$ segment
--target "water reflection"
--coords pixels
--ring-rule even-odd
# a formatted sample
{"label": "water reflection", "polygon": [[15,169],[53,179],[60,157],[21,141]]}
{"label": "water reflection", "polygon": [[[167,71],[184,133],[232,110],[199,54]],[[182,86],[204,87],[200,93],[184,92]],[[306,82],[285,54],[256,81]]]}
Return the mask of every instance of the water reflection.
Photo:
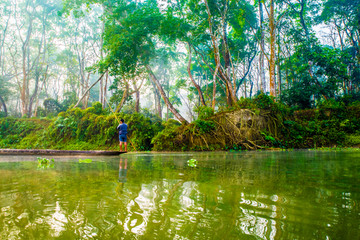
{"label": "water reflection", "polygon": [[124,184],[126,183],[127,179],[127,164],[128,160],[125,158],[120,158],[119,165],[118,182],[117,192],[120,194],[124,193],[123,192]]}
{"label": "water reflection", "polygon": [[126,180],[127,176],[127,161],[128,161],[125,157],[124,161],[121,157],[120,159],[119,166],[119,183],[125,183],[127,179]]}
{"label": "water reflection", "polygon": [[[247,152],[249,153],[175,154],[125,154],[118,158],[94,158],[90,164],[80,164],[75,158],[55,159],[55,169],[37,169],[37,162],[26,159],[22,161],[0,159],[0,239],[50,239],[54,238],[73,239],[327,239],[352,239],[360,234],[359,225],[359,163],[354,158],[354,153],[296,152],[273,153],[265,152]],[[197,159],[197,167],[189,167],[188,159]]]}

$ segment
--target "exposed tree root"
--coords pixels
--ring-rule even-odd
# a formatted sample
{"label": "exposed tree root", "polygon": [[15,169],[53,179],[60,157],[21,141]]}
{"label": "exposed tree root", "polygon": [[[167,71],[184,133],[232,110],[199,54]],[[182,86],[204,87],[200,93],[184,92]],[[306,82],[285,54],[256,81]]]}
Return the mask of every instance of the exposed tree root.
{"label": "exposed tree root", "polygon": [[262,133],[265,132],[273,136],[277,137],[278,125],[279,119],[268,112],[264,112],[256,113],[248,109],[242,109],[237,111],[219,114],[214,116],[206,121],[214,124],[214,129],[201,129],[197,126],[193,124],[189,124],[186,128],[183,129],[181,134],[186,136],[183,140],[183,144],[190,147],[190,149],[197,149],[201,150],[206,149],[210,150],[215,149],[227,149],[235,147],[240,147],[243,149],[255,150],[256,149],[264,149],[267,143]]}

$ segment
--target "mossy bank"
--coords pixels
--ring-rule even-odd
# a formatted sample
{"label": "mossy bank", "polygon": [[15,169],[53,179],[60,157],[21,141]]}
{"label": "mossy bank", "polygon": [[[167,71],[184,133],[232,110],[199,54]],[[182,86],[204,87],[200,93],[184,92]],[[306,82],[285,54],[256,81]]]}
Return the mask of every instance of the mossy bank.
{"label": "mossy bank", "polygon": [[300,110],[296,111],[280,103],[274,102],[272,98],[262,94],[254,99],[243,99],[239,101],[236,107],[214,114],[211,108],[203,107],[199,110],[199,118],[195,121],[188,125],[177,126],[175,122],[169,122],[165,125],[165,129],[161,132],[153,139],[154,147],[153,149],[158,151],[165,150],[173,150],[177,151],[192,150],[252,150],[273,148],[292,149],[330,147],[360,147],[360,104],[357,102],[347,105],[342,102],[328,101],[319,104],[319,109]]}

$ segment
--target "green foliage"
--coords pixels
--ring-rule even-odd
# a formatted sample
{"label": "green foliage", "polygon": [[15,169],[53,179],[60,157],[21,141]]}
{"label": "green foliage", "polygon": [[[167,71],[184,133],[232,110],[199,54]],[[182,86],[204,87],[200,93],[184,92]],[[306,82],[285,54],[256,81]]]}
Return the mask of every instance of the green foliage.
{"label": "green foliage", "polygon": [[286,90],[284,90],[282,96],[281,95],[281,100],[290,106],[296,109],[308,109],[315,105],[315,101],[310,97],[316,92],[310,78],[306,78],[304,77],[301,81],[297,82],[294,82],[290,88]]}
{"label": "green foliage", "polygon": [[193,122],[193,127],[191,131],[195,134],[201,134],[208,133],[215,129],[215,123],[211,120],[204,120],[198,119]]}
{"label": "green foliage", "polygon": [[270,109],[275,105],[274,98],[263,93],[262,93],[258,95],[253,101],[258,108],[263,109]]}
{"label": "green foliage", "polygon": [[147,150],[151,150],[153,146],[151,141],[155,135],[163,129],[161,122],[158,118],[153,117],[153,119],[148,118],[143,115],[139,113],[135,113],[130,115],[124,115],[123,117],[128,125],[128,127],[130,130],[130,139],[131,143],[135,145],[136,150],[141,151]]}
{"label": "green foliage", "polygon": [[199,162],[195,159],[191,159],[187,160],[187,163],[189,167],[196,167],[198,163]]}
{"label": "green foliage", "polygon": [[[324,101],[319,104],[320,108],[316,110],[311,109],[307,110],[294,111],[280,103],[274,102],[272,98],[263,94],[261,94],[253,99],[241,99],[238,103],[238,108],[250,108],[255,114],[259,114],[266,117],[267,123],[276,128],[272,129],[268,129],[264,126],[260,129],[259,140],[262,138],[264,146],[268,147],[285,148],[308,148],[328,146],[336,146],[340,147],[348,144],[343,142],[352,134],[359,132],[360,126],[360,105],[346,107],[343,103],[334,100]],[[216,115],[207,120],[199,119],[188,125],[176,126],[168,126],[153,139],[156,150],[189,150],[188,143],[194,145],[190,150],[211,150],[222,149],[221,146],[226,139],[217,140],[213,138],[218,125],[214,123],[219,120]],[[241,149],[241,145],[235,144],[226,144],[224,150],[237,150]],[[200,141],[194,142],[190,139],[199,137]],[[222,113],[218,113],[220,117]]]}
{"label": "green foliage", "polygon": [[351,94],[346,94],[342,96],[337,96],[335,101],[343,103],[344,106],[360,106],[360,93],[353,93]]}
{"label": "green foliage", "polygon": [[5,148],[14,147],[18,144],[25,138],[33,132],[42,130],[48,126],[50,121],[49,120],[29,119],[19,118],[8,117],[4,118],[0,118],[0,147]]}
{"label": "green foliage", "polygon": [[95,102],[93,103],[92,104],[93,111],[91,112],[98,115],[105,114],[105,112],[102,107],[102,104],[99,102]]}
{"label": "green foliage", "polygon": [[172,150],[181,150],[181,146],[177,143],[176,137],[181,127],[181,123],[173,119],[169,119],[167,122],[163,123],[163,125],[164,129],[160,132],[153,138],[151,142],[154,146],[153,150],[157,151]]}
{"label": "green foliage", "polygon": [[71,106],[76,104],[77,100],[76,93],[74,92],[65,92],[64,95],[65,99],[63,100],[61,104],[62,104],[64,110],[66,110]]}
{"label": "green foliage", "polygon": [[357,74],[357,70],[351,70],[351,74],[349,77],[349,68],[354,65],[353,59],[346,50],[343,51],[326,46],[323,46],[316,44],[311,44],[307,42],[298,47],[296,52],[288,59],[285,65],[285,68],[290,69],[288,78],[292,79],[292,83],[289,88],[283,91],[281,98],[284,102],[291,106],[299,109],[303,109],[315,107],[316,103],[323,99],[328,99],[333,98],[337,95],[341,84],[346,85],[353,84]]}
{"label": "green foliage", "polygon": [[119,124],[117,120],[123,118],[128,125],[128,135],[130,143],[128,149],[133,147],[137,150],[150,150],[153,145],[151,141],[156,134],[164,128],[161,123],[161,119],[154,115],[148,112],[146,117],[140,113],[128,114],[121,113],[116,115],[112,114],[109,115],[105,114],[106,110],[103,110],[100,103],[96,102],[93,106],[83,110],[79,108],[72,109],[59,113],[58,117],[51,120],[45,119],[34,119],[0,118],[0,147],[27,148],[39,148],[91,150],[92,149],[118,149],[118,133],[116,128]]}
{"label": "green foliage", "polygon": [[345,138],[345,145],[351,147],[355,147],[353,146],[360,147],[360,134],[349,134],[351,135],[346,135]]}
{"label": "green foliage", "polygon": [[49,98],[45,100],[43,104],[45,109],[45,116],[55,116],[62,111],[64,111],[64,108],[61,103],[60,103],[55,99]]}
{"label": "green foliage", "polygon": [[281,129],[283,142],[286,147],[301,148],[306,148],[328,146],[348,146],[351,141],[349,137],[350,136],[357,133],[360,126],[358,119],[360,115],[360,106],[349,107],[345,107],[344,103],[333,100],[327,100],[329,101],[324,101],[319,104],[320,108],[317,110],[302,110],[294,113],[292,118],[284,121],[284,128]]}
{"label": "green foliage", "polygon": [[280,121],[284,118],[290,115],[292,111],[289,107],[284,104],[280,102],[276,102],[272,96],[269,96],[263,93],[260,93],[260,94],[253,98],[254,99],[246,98],[241,98],[237,103],[237,108],[242,109],[252,109],[256,114],[260,114],[260,112],[269,112],[276,118]]}
{"label": "green foliage", "polygon": [[38,157],[38,159],[37,157],[38,163],[42,164],[46,164],[44,165],[49,164],[51,164],[49,163],[54,162],[54,159],[48,160],[50,159]]}
{"label": "green foliage", "polygon": [[48,160],[50,159],[38,157],[37,160],[38,160],[38,164],[37,168],[40,169],[54,168],[54,159]]}
{"label": "green foliage", "polygon": [[215,123],[210,119],[213,115],[214,117],[214,111],[211,107],[205,106],[199,106],[194,109],[194,110],[197,114],[198,112],[198,119],[193,122],[190,131],[194,134],[202,134],[210,132],[215,129]]}
{"label": "green foliage", "polygon": [[3,118],[7,116],[7,113],[3,112],[0,112],[0,118]]}
{"label": "green foliage", "polygon": [[[99,103],[94,103],[92,107],[84,110],[77,108],[61,112],[55,119],[30,119],[6,117],[0,119],[0,147],[7,148],[41,148],[90,150],[91,149],[118,149],[117,119],[124,118],[129,128],[129,151],[133,148],[139,151],[155,150],[160,151],[170,150],[174,151],[195,150],[240,150],[243,145],[234,143],[228,144],[225,135],[224,139],[217,139],[213,137],[219,128],[217,116],[222,116],[223,112],[212,116],[213,112],[207,108],[198,108],[204,109],[202,117],[191,123],[186,125],[172,119],[163,123],[160,118],[144,109],[143,114],[137,113],[129,114],[121,113],[116,115],[112,114],[105,114],[106,110],[102,110]],[[347,106],[342,102],[332,100],[319,102],[320,108],[316,110],[312,109],[292,112],[281,104],[275,102],[269,97],[265,95],[260,95],[252,100],[246,99],[240,100],[238,107],[246,106],[252,108],[252,112],[258,111],[255,115],[263,114],[273,126],[277,126],[277,130],[271,131],[264,126],[259,133],[253,132],[251,136],[258,134],[263,144],[268,147],[295,148],[332,147],[354,146],[358,144],[360,124],[360,103]],[[227,126],[223,121],[222,128]],[[194,140],[196,138],[201,141]]]}
{"label": "green foliage", "polygon": [[[77,108],[69,110],[60,114],[56,120],[49,126],[48,133],[48,138],[52,144],[61,146],[63,143],[74,142],[85,142],[91,144],[87,147],[91,147],[92,144],[96,144],[100,146],[103,146],[107,144],[116,142],[116,128],[117,124],[115,116],[98,115],[99,111],[96,108],[96,103],[95,107],[91,107],[84,110]],[[81,147],[86,149],[86,144]]]}
{"label": "green foliage", "polygon": [[256,109],[257,107],[254,103],[254,102],[251,98],[247,98],[241,97],[237,103],[237,106],[241,109]]}
{"label": "green foliage", "polygon": [[79,161],[78,159],[79,163],[91,163],[92,161],[92,159],[79,159]]}
{"label": "green foliage", "polygon": [[345,105],[344,103],[340,101],[336,101],[335,99],[328,99],[330,100],[322,101],[320,102],[318,106],[321,109],[342,109],[346,106]]}
{"label": "green foliage", "polygon": [[198,119],[200,120],[204,120],[209,118],[213,116],[214,115],[214,111],[213,108],[206,106],[199,106],[194,109],[194,110],[198,115]]}

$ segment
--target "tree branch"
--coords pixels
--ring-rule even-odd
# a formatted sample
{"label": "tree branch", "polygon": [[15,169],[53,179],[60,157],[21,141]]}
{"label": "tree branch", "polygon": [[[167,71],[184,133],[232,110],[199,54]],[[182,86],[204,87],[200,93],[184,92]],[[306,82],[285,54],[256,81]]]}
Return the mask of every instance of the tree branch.
{"label": "tree branch", "polygon": [[76,108],[78,105],[83,99],[92,88],[101,80],[104,75],[106,71],[99,77],[99,79],[94,82],[85,92],[83,95],[78,101],[73,108]]}

